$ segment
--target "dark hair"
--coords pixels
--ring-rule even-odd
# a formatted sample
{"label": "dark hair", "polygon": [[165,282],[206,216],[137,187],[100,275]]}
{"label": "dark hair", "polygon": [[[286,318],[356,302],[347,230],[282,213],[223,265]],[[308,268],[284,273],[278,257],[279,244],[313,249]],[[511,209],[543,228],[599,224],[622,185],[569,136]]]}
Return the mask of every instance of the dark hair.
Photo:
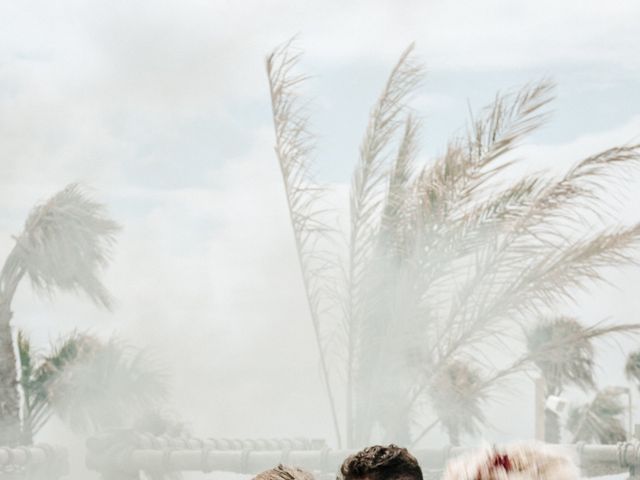
{"label": "dark hair", "polygon": [[313,480],[313,475],[299,468],[286,466],[279,464],[277,467],[261,473],[256,476],[253,480]]}
{"label": "dark hair", "polygon": [[363,479],[372,480],[423,480],[422,472],[417,459],[404,448],[392,444],[388,446],[379,446],[379,445],[368,447],[357,453],[348,457],[343,463],[340,470],[344,480],[359,480]]}

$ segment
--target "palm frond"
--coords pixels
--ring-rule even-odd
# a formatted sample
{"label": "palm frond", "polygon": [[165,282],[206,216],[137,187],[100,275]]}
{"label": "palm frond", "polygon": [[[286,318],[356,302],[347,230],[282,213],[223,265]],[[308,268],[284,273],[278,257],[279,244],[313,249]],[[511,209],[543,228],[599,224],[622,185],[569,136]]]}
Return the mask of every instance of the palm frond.
{"label": "palm frond", "polygon": [[22,381],[26,382],[30,380],[33,374],[34,364],[33,352],[30,340],[22,330],[19,330],[17,334],[17,345],[19,362],[21,369],[21,373],[20,377]]}
{"label": "palm frond", "polygon": [[[533,328],[527,332],[527,346],[529,353],[533,356],[535,364],[541,371],[550,394],[559,395],[562,389],[566,385],[574,384],[582,388],[595,388],[594,373],[594,349],[586,330],[576,319],[567,317],[559,317],[551,319],[543,319]],[[552,346],[560,344],[563,348],[552,348]]]}
{"label": "palm frond", "polygon": [[300,53],[293,53],[292,40],[278,48],[267,57],[266,64],[271,96],[272,111],[276,140],[275,150],[281,170],[292,227],[308,305],[318,347],[323,378],[328,395],[337,441],[341,444],[341,435],[337,418],[337,412],[329,374],[325,340],[327,332],[334,329],[326,324],[328,320],[323,313],[336,308],[333,302],[335,298],[329,289],[336,283],[332,275],[337,261],[324,249],[332,229],[324,222],[325,210],[321,200],[325,189],[314,181],[312,173],[314,135],[310,132],[304,107],[300,103],[298,89],[305,79],[294,72],[300,58]]}
{"label": "palm frond", "polygon": [[556,228],[558,221],[573,226],[585,223],[585,213],[601,219],[608,206],[606,201],[600,194],[611,189],[616,183],[624,182],[631,178],[630,174],[640,166],[640,145],[627,145],[608,149],[579,161],[558,180],[547,180],[545,187],[541,189],[533,200],[521,214],[515,229],[525,231],[535,231],[539,236],[542,230]]}
{"label": "palm frond", "polygon": [[458,309],[464,313],[453,349],[484,338],[485,328],[507,321],[522,320],[540,315],[544,310],[554,306],[560,301],[574,298],[575,292],[586,289],[591,283],[603,281],[602,271],[606,266],[628,265],[636,263],[634,255],[640,245],[640,225],[626,228],[620,228],[594,234],[589,238],[570,242],[561,248],[538,245],[530,248],[520,248],[509,256],[508,269],[501,272],[497,260],[491,273],[495,280],[488,282],[488,277],[479,277],[480,295],[476,296],[469,294],[463,298],[465,309]]}
{"label": "palm frond", "polygon": [[492,165],[515,148],[525,136],[544,124],[548,114],[542,109],[552,100],[553,83],[546,79],[524,87],[516,92],[497,96],[493,103],[485,108],[479,118],[471,121],[466,140],[455,139],[449,143],[445,154],[438,159],[430,166],[424,168],[418,180],[417,188],[422,201],[423,215],[428,216],[424,221],[441,222],[460,205],[465,206],[478,191],[481,186],[511,164],[507,161],[500,165]]}
{"label": "palm frond", "polygon": [[111,249],[115,242],[115,235],[121,227],[108,217],[105,206],[90,199],[78,184],[71,184],[44,203],[33,208],[27,219],[23,232],[16,238],[16,245],[3,268],[0,280],[3,290],[14,290],[23,274],[28,274],[34,289],[38,292],[51,294],[57,289],[71,291],[82,291],[94,302],[107,308],[111,306],[112,298],[98,277],[99,272],[107,266],[111,256]]}
{"label": "palm frond", "polygon": [[517,91],[497,96],[493,103],[485,109],[479,119],[473,121],[467,137],[467,147],[469,151],[469,161],[477,168],[484,167],[514,148],[524,137],[542,126],[548,118],[548,113],[542,109],[553,100],[554,83],[547,79],[542,80],[526,85]]}
{"label": "palm frond", "polygon": [[627,433],[624,428],[623,419],[625,409],[620,400],[620,393],[607,389],[597,392],[591,401],[583,405],[570,409],[567,425],[568,430],[574,435],[573,442],[583,442],[609,444],[613,444],[627,440]]}
{"label": "palm frond", "polygon": [[42,386],[35,377],[35,372],[37,368],[37,358],[30,341],[26,334],[20,329],[17,335],[17,346],[20,369],[19,384],[20,384],[22,405],[21,409],[22,413],[22,442],[25,444],[31,444],[35,435],[39,431],[38,420],[41,410],[46,410],[43,400],[43,393]]}
{"label": "palm frond", "polygon": [[[412,59],[413,44],[402,55],[393,70],[376,104],[370,114],[369,121],[360,149],[360,157],[353,176],[350,200],[350,211],[349,300],[351,316],[357,317],[355,310],[361,307],[357,288],[365,274],[380,224],[378,220],[384,200],[383,188],[388,177],[388,166],[385,151],[402,125],[400,118],[407,108],[406,102],[417,86],[421,78],[422,68]],[[395,169],[391,182],[394,190],[403,185],[402,176],[408,175],[415,148],[415,127],[411,119],[406,125],[404,137],[401,148],[396,158]]]}
{"label": "palm frond", "polygon": [[[347,261],[328,260],[323,245],[329,230],[317,211],[322,190],[311,180],[313,136],[309,132],[306,112],[299,102],[296,90],[304,79],[293,73],[299,57],[287,44],[267,59],[276,133],[276,148],[281,168],[308,299],[319,345],[324,332],[340,332],[346,349],[335,356],[345,363],[347,441],[350,446],[367,442],[376,424],[395,440],[401,439],[415,413],[427,403],[432,388],[458,361],[481,367],[482,373],[469,391],[488,399],[497,384],[537,363],[539,367],[563,350],[577,350],[578,360],[560,367],[558,375],[586,387],[593,386],[591,340],[615,333],[635,331],[638,325],[586,326],[547,340],[541,329],[530,342],[531,351],[519,355],[522,330],[530,330],[531,322],[604,278],[605,268],[637,264],[640,224],[624,227],[612,226],[611,205],[601,194],[605,188],[616,187],[640,167],[640,145],[617,146],[583,160],[558,177],[542,171],[512,182],[506,174],[515,162],[512,151],[547,120],[547,107],[553,96],[553,83],[545,79],[500,96],[471,121],[465,136],[452,138],[441,157],[421,168],[415,168],[419,125],[407,104],[420,79],[421,67],[412,59],[412,46],[399,59],[370,115],[351,183]],[[492,350],[515,354],[515,360],[502,367],[489,359]],[[331,326],[321,313],[332,309],[342,315],[343,322]],[[327,279],[329,269],[344,272],[345,284]],[[343,300],[341,305],[328,306],[324,286],[333,290],[331,297]],[[482,424],[482,411],[476,402],[469,412]],[[328,385],[328,364],[321,347],[323,374]],[[337,417],[333,397],[330,393],[334,423]]]}
{"label": "palm frond", "polygon": [[46,355],[34,356],[27,337],[21,333],[18,344],[23,367],[23,372],[20,381],[23,392],[23,429],[25,441],[30,442],[53,415],[57,415],[75,431],[86,432],[104,428],[129,426],[133,419],[159,405],[167,396],[166,376],[145,351],[134,349],[113,339],[105,343],[94,336],[83,333],[74,332],[62,338],[52,346],[51,352]]}
{"label": "palm frond", "polygon": [[413,213],[414,203],[412,197],[412,182],[414,175],[414,165],[418,149],[417,142],[417,136],[419,132],[419,122],[410,114],[406,120],[401,143],[389,174],[387,190],[382,216],[379,237],[383,245],[379,246],[381,255],[393,255],[398,258],[405,258],[409,256],[411,239],[404,227]]}
{"label": "palm frond", "polygon": [[[347,426],[349,433],[349,444],[356,442],[355,435],[367,436],[365,432],[356,433],[364,424],[353,417],[354,403],[371,394],[371,381],[361,377],[356,384],[357,370],[379,356],[376,352],[385,349],[379,342],[385,337],[376,330],[379,324],[371,313],[376,311],[375,304],[383,299],[366,295],[368,290],[379,292],[376,286],[385,267],[372,265],[376,247],[380,240],[380,229],[384,227],[385,198],[387,208],[393,209],[401,190],[406,191],[415,152],[416,125],[411,117],[405,121],[405,131],[392,166],[389,161],[390,146],[403,123],[407,109],[408,98],[415,90],[421,80],[422,68],[412,57],[413,44],[404,51],[389,77],[378,100],[369,115],[369,121],[360,147],[359,158],[352,178],[350,197],[350,230],[347,284],[345,296],[346,308],[345,314],[347,341]],[[371,336],[363,330],[376,332]],[[368,413],[360,411],[366,417]],[[356,389],[361,391],[357,396]]]}
{"label": "palm frond", "polygon": [[[56,373],[47,380],[47,399],[55,413],[63,419],[74,431],[87,432],[100,429],[126,426],[142,412],[159,404],[166,399],[167,393],[166,375],[155,364],[146,352],[133,349],[113,339],[106,343],[92,344],[87,349],[81,337],[66,341],[58,352],[45,361],[45,368],[56,369]],[[68,351],[77,351],[78,355],[70,362],[66,356]],[[65,356],[65,360],[59,361],[60,355]]]}
{"label": "palm frond", "polygon": [[459,445],[460,435],[465,433],[473,435],[478,433],[480,429],[485,423],[486,419],[483,410],[483,405],[487,398],[487,392],[481,387],[485,384],[479,371],[466,362],[459,360],[452,360],[442,367],[437,374],[432,376],[430,383],[429,394],[433,407],[442,425],[448,433],[452,445]]}

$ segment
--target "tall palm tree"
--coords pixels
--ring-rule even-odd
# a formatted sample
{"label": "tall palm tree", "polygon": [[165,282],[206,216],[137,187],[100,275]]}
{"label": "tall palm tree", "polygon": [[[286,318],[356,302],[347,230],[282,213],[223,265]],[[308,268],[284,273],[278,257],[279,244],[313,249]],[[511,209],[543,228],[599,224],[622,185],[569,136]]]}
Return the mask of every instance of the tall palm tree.
{"label": "tall palm tree", "polygon": [[[428,402],[431,383],[456,358],[473,357],[478,363],[494,350],[516,352],[524,346],[513,344],[514,333],[527,326],[531,317],[570,298],[571,292],[600,279],[602,267],[629,264],[640,242],[640,225],[610,228],[617,221],[599,192],[628,177],[629,170],[640,166],[640,146],[632,145],[611,148],[582,160],[557,178],[543,171],[509,183],[503,174],[514,165],[512,152],[528,134],[542,126],[546,119],[545,106],[551,101],[553,85],[545,80],[527,85],[522,90],[500,95],[469,124],[466,135],[450,140],[441,156],[423,165],[416,163],[420,125],[408,102],[421,80],[422,69],[409,48],[401,55],[370,114],[352,179],[349,204],[350,226],[343,254],[331,249],[340,235],[328,222],[326,188],[314,179],[314,137],[309,128],[308,111],[298,93],[304,78],[295,72],[300,56],[289,43],[275,50],[267,59],[278,160],[280,164],[289,211],[336,436],[355,448],[369,442],[376,425],[384,431],[382,441],[396,441],[417,434],[409,428],[418,415],[418,406]],[[483,362],[488,378],[503,378],[500,367]],[[344,409],[337,397],[345,391]]]}
{"label": "tall palm tree", "polygon": [[15,245],[9,254],[0,272],[0,445],[16,444],[20,437],[20,425],[19,396],[17,388],[17,363],[11,323],[12,314],[11,305],[16,291],[25,276],[29,278],[32,288],[38,293],[52,295],[57,290],[83,292],[95,303],[108,309],[111,305],[111,297],[99,278],[100,271],[106,267],[110,259],[110,254],[119,226],[109,218],[103,205],[94,201],[76,184],[71,184],[42,204],[33,208],[28,216],[22,233],[15,238]]}
{"label": "tall palm tree", "polygon": [[164,373],[153,365],[145,352],[133,348],[113,339],[106,342],[87,334],[73,333],[60,339],[47,355],[37,355],[24,332],[18,332],[18,348],[21,365],[20,383],[22,390],[22,444],[31,444],[34,437],[53,415],[58,415],[73,431],[85,433],[107,428],[130,426],[137,417],[145,417],[165,399],[167,394],[166,379]]}
{"label": "tall palm tree", "polygon": [[582,441],[592,443],[613,444],[626,440],[627,434],[624,425],[624,416],[625,408],[620,399],[621,392],[615,390],[605,389],[596,393],[593,399],[585,404],[571,409],[567,423],[567,428],[573,435],[573,442]]}

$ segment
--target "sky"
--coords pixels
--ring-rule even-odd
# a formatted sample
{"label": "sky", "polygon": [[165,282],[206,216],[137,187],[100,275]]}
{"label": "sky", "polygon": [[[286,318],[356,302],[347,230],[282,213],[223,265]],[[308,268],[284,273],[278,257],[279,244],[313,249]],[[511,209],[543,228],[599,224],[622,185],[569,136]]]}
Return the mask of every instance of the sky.
{"label": "sky", "polygon": [[[197,435],[223,437],[298,436],[333,439],[276,158],[264,59],[271,49],[295,35],[304,55],[300,68],[311,76],[303,91],[311,101],[313,126],[318,136],[318,178],[335,186],[337,202],[344,199],[369,110],[399,54],[413,41],[427,75],[413,103],[425,123],[420,161],[427,162],[444,149],[448,138],[497,93],[546,77],[558,83],[551,121],[521,149],[524,167],[560,169],[595,151],[640,139],[640,29],[640,3],[633,1],[417,1],[197,1],[1,1],[0,5],[0,256],[7,255],[31,207],[72,182],[81,181],[123,227],[112,262],[103,279],[117,300],[114,312],[101,311],[82,297],[62,293],[51,300],[36,297],[25,281],[14,302],[15,326],[27,330],[41,348],[63,333],[82,328],[105,336],[115,333],[166,358],[174,387],[173,406]],[[592,323],[605,318],[622,322],[637,321],[639,270],[627,269],[610,274],[614,287],[602,286],[562,310]],[[530,380],[514,381],[514,394],[491,412],[493,427],[484,435],[489,441],[528,437],[533,430]],[[599,378],[605,384],[622,382],[623,352],[614,344],[601,345]],[[618,212],[623,223],[640,220],[637,188]],[[430,441],[439,446],[445,439],[437,433]]]}

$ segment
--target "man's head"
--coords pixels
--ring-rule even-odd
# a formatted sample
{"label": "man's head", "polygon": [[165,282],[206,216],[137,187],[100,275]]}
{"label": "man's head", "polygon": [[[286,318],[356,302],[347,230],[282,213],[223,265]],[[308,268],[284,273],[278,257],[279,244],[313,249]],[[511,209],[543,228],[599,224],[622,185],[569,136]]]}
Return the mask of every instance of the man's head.
{"label": "man's head", "polygon": [[305,471],[295,467],[285,466],[281,464],[274,468],[258,474],[253,480],[314,480],[313,475]]}
{"label": "man's head", "polygon": [[347,458],[343,463],[341,469],[341,473],[344,480],[422,480],[423,478],[421,469],[415,457],[410,454],[405,448],[401,448],[395,445],[387,446],[371,446]]}

